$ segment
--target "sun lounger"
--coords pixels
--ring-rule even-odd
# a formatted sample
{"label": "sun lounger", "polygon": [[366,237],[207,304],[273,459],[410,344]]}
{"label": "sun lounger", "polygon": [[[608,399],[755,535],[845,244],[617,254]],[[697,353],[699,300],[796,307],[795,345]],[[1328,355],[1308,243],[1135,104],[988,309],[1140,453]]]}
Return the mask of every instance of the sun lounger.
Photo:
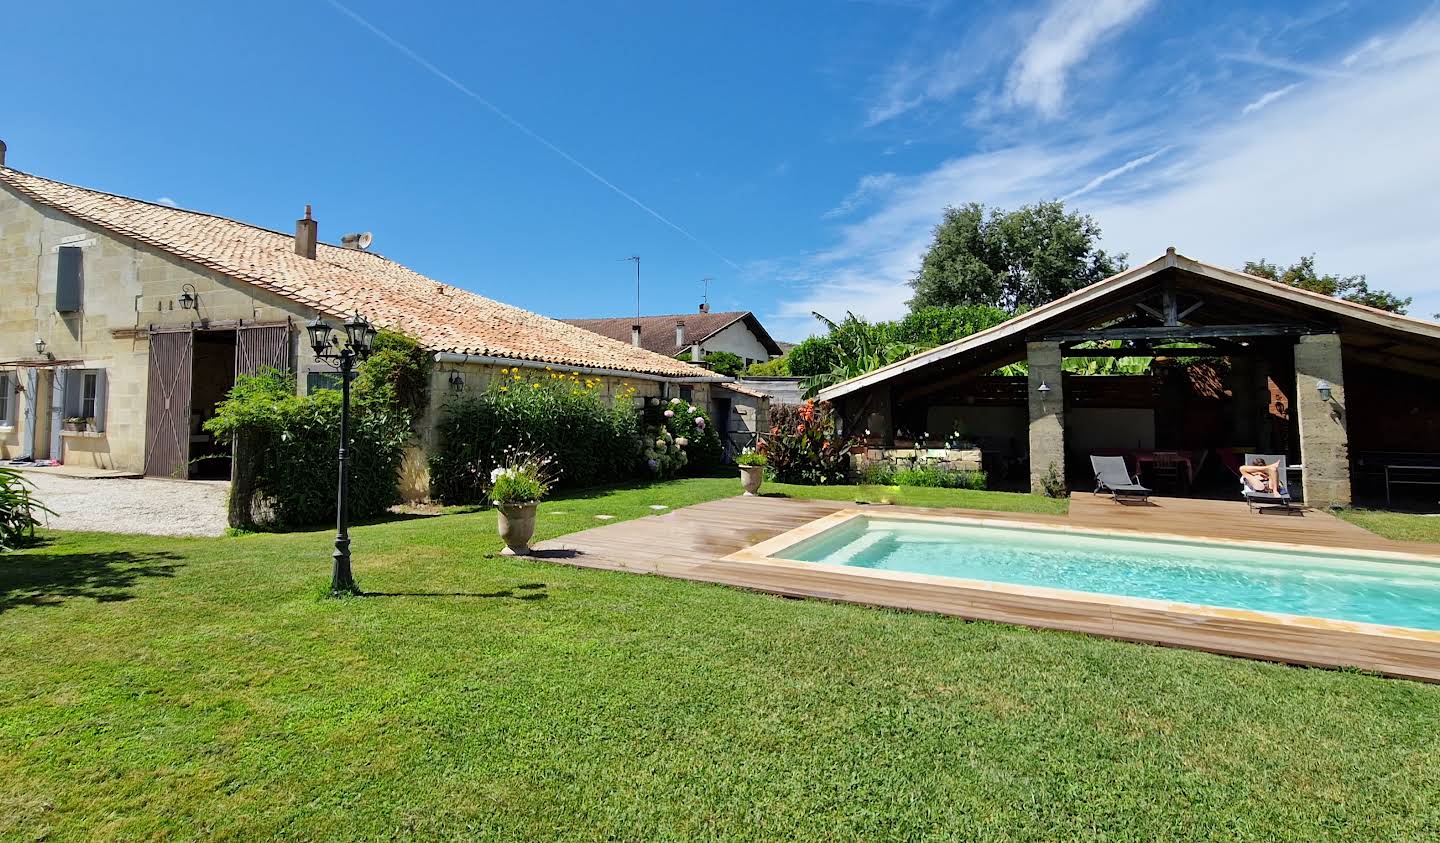
{"label": "sun lounger", "polygon": [[1123,499],[1144,501],[1152,494],[1152,490],[1140,484],[1138,476],[1131,477],[1123,457],[1117,456],[1092,456],[1090,457],[1097,484],[1095,494],[1109,493],[1114,501],[1119,502]]}
{"label": "sun lounger", "polygon": [[1278,462],[1277,471],[1278,489],[1261,491],[1255,488],[1241,475],[1241,493],[1252,512],[1266,506],[1276,506],[1288,508],[1292,503],[1288,483],[1287,464],[1285,455],[1263,454],[1246,454],[1244,465],[1255,465],[1258,459],[1265,465]]}

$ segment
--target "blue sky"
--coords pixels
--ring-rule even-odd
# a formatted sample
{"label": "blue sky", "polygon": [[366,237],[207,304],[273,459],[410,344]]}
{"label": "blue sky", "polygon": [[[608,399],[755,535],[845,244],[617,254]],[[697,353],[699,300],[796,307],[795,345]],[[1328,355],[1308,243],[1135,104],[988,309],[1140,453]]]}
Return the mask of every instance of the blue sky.
{"label": "blue sky", "polygon": [[324,240],[355,229],[375,232],[375,250],[435,277],[556,317],[628,315],[635,305],[630,254],[641,254],[645,312],[692,311],[708,275],[715,309],[755,309],[779,337],[796,340],[815,329],[810,310],[888,317],[903,313],[907,281],[943,207],[974,200],[1008,207],[1060,196],[1101,223],[1107,247],[1143,262],[1173,244],[1190,256],[1236,267],[1252,256],[1286,262],[1313,250],[1323,270],[1368,273],[1373,284],[1417,297],[1413,315],[1440,312],[1440,95],[1440,10],[1433,1],[1179,3],[1142,0],[698,4],[666,2],[514,4],[253,1],[249,3],[28,3],[6,10],[7,48],[0,56],[0,127],[11,165],[40,175],[288,230],[306,203],[314,204]]}

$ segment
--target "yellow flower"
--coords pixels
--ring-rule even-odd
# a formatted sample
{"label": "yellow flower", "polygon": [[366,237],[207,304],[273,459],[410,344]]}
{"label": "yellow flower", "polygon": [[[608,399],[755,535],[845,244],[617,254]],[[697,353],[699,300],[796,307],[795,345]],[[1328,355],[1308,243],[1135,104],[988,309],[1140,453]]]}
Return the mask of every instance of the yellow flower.
{"label": "yellow flower", "polygon": [[499,391],[503,392],[508,391],[508,386],[504,385],[499,386]]}
{"label": "yellow flower", "polygon": [[537,382],[531,383],[532,389],[538,389],[541,385]]}

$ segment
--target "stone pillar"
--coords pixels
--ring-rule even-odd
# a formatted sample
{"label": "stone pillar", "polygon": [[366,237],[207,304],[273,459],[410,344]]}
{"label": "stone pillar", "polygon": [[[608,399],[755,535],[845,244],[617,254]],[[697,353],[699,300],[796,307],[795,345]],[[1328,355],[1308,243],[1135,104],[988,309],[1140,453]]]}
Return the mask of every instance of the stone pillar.
{"label": "stone pillar", "polygon": [[[1027,342],[1030,470],[1031,489],[1032,493],[1043,493],[1042,481],[1052,462],[1063,479],[1065,470],[1064,397],[1062,374],[1062,354],[1059,344],[1054,342]],[[1049,389],[1042,391],[1042,384]]]}
{"label": "stone pillar", "polygon": [[[1351,504],[1351,488],[1342,351],[1340,337],[1336,334],[1301,336],[1294,352],[1296,382],[1294,402],[1298,417],[1305,503],[1312,507],[1347,506]],[[1329,383],[1331,398],[1327,402],[1316,387],[1322,380]]]}

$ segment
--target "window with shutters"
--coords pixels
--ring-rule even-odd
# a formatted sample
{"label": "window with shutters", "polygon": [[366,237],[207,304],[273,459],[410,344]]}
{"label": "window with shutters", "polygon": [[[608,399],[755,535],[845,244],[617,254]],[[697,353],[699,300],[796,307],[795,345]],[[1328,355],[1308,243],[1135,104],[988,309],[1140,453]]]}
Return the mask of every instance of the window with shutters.
{"label": "window with shutters", "polygon": [[66,372],[64,388],[64,413],[67,418],[88,419],[94,431],[103,431],[105,427],[105,397],[106,373],[104,369],[71,369]]}
{"label": "window with shutters", "polygon": [[15,392],[16,378],[14,372],[0,371],[0,427],[13,427],[15,414]]}
{"label": "window with shutters", "polygon": [[55,304],[55,311],[62,313],[81,312],[83,301],[83,250],[76,246],[62,246],[57,251],[57,280]]}
{"label": "window with shutters", "polygon": [[306,379],[307,383],[306,392],[312,395],[321,390],[338,390],[342,389],[341,373],[332,371],[308,371]]}

